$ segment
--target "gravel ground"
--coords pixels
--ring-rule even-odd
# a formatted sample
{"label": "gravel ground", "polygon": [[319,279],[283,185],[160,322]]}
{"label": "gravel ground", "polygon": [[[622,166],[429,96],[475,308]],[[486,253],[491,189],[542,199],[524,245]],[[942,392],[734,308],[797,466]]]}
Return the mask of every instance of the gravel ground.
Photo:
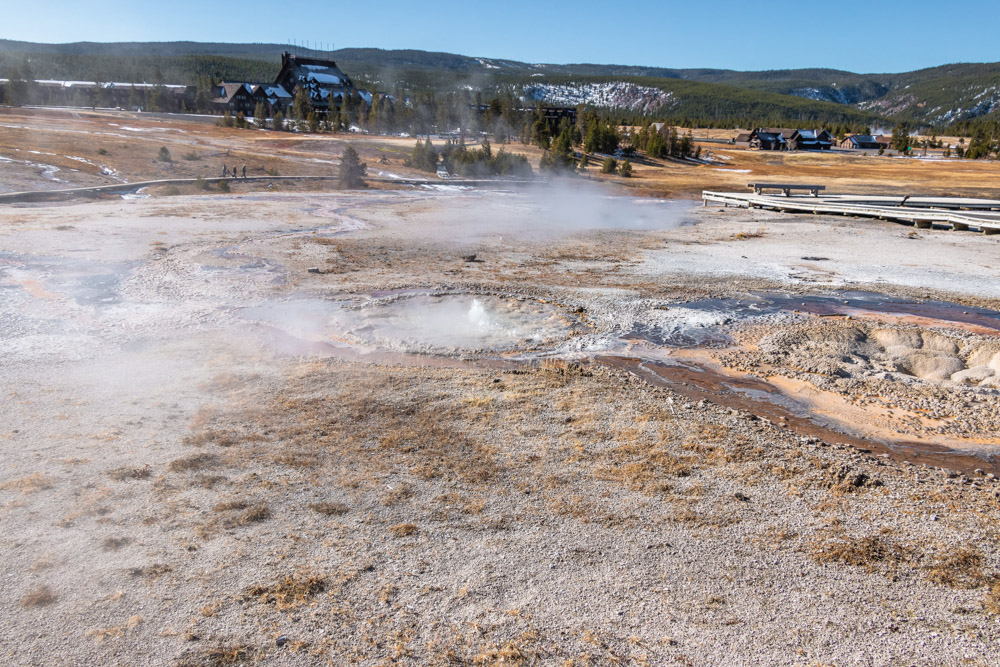
{"label": "gravel ground", "polygon": [[[901,298],[943,298],[972,307],[994,307],[996,238],[875,223],[637,202],[581,192],[570,213],[554,214],[573,193],[402,192],[253,194],[9,207],[0,210],[0,355],[6,380],[0,408],[0,551],[4,558],[2,652],[8,664],[758,664],[995,664],[1000,658],[997,482],[984,472],[908,463],[901,456],[807,435],[722,400],[691,400],[685,386],[655,386],[599,358],[620,356],[698,365],[737,377],[793,379],[857,407],[842,426],[981,441],[969,451],[984,456],[993,451],[993,387],[899,368],[921,350],[897,349],[913,331],[954,341],[946,368],[990,366],[980,348],[992,335],[945,321],[898,322],[775,311],[748,317],[723,310],[679,308],[682,303],[774,290],[799,296],[869,288]],[[929,412],[922,430],[872,416],[888,405]],[[437,294],[464,305],[433,310],[448,343],[434,345],[425,307]],[[546,333],[512,350],[512,332],[532,331],[532,317]],[[849,327],[866,335],[844,343]]]}

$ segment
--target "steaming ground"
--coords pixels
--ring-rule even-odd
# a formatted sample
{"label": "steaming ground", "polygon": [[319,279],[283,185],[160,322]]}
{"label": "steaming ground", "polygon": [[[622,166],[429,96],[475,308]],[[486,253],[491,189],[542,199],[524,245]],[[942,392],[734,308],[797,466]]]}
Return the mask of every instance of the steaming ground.
{"label": "steaming ground", "polygon": [[[872,289],[901,298],[959,300],[958,310],[997,307],[996,239],[957,232],[912,231],[892,224],[714,209],[566,189],[547,192],[417,191],[186,197],[0,209],[0,357],[5,379],[0,411],[0,544],[4,565],[2,650],[7,664],[604,664],[995,664],[1000,656],[996,481],[926,447],[957,446],[991,470],[997,430],[995,333],[983,325],[852,310],[850,318],[734,305],[766,289],[797,297]],[[727,403],[724,382],[708,401],[690,399],[688,385],[653,386],[600,357],[699,364],[731,383],[766,377],[861,433],[923,442],[932,467],[814,437]]]}

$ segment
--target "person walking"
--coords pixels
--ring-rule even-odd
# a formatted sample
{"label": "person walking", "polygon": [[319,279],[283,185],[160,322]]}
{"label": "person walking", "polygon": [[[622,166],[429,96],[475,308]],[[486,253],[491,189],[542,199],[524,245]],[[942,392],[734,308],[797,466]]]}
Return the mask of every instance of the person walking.
{"label": "person walking", "polygon": [[223,172],[222,177],[225,178],[229,176],[229,174],[227,166],[224,164],[223,168]]}
{"label": "person walking", "polygon": [[245,179],[246,179],[246,165],[243,165],[242,168],[242,178]]}

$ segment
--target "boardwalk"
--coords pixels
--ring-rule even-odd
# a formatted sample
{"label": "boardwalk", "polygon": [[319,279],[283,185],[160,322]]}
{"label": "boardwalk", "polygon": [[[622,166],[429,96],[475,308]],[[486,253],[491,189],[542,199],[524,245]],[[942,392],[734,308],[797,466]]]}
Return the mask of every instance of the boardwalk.
{"label": "boardwalk", "polygon": [[909,224],[919,228],[941,227],[965,231],[976,231],[986,234],[1000,234],[1000,200],[966,198],[859,195],[771,195],[748,193],[703,191],[702,196],[704,205],[711,203],[740,207],[769,209],[778,211],[874,218]]}
{"label": "boardwalk", "polygon": [[[63,189],[0,193],[0,204],[64,200],[82,197],[94,197],[104,194],[119,194],[132,193],[144,188],[159,186],[197,184],[199,179],[185,178],[178,178]],[[469,179],[453,178],[446,181],[439,179],[366,177],[364,182],[388,184],[399,186],[456,186],[479,187],[483,186],[508,187],[512,185],[525,185],[538,182],[527,179]],[[235,184],[245,183],[290,182],[338,182],[339,176],[261,176],[243,178],[221,177],[203,178],[203,182],[212,184],[224,181]]]}

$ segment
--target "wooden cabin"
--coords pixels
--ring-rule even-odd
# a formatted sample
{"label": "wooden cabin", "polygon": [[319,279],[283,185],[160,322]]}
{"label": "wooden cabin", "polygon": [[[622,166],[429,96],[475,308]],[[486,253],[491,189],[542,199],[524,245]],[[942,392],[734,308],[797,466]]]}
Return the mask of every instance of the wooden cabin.
{"label": "wooden cabin", "polygon": [[780,132],[776,132],[762,129],[755,129],[750,135],[748,145],[751,150],[765,150],[772,151],[788,149],[787,143]]}
{"label": "wooden cabin", "polygon": [[878,138],[872,135],[848,135],[844,140],[840,142],[840,147],[848,149],[856,149],[877,150],[886,146],[878,141]]}

